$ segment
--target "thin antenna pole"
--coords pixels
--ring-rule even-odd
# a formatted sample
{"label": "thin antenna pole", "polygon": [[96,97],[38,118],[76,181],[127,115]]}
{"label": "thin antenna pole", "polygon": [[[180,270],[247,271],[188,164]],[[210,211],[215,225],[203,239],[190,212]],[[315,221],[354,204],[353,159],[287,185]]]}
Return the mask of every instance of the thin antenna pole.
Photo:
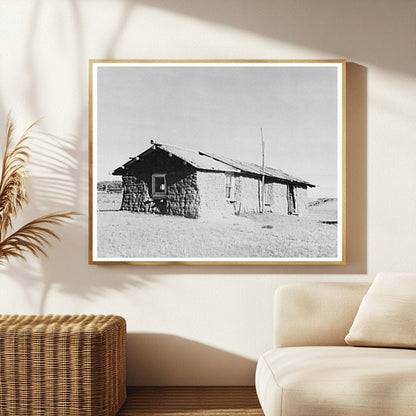
{"label": "thin antenna pole", "polygon": [[265,205],[265,155],[265,144],[263,135],[263,131],[262,126],[260,129],[261,133],[262,153],[262,173],[261,192],[261,213],[264,213]]}

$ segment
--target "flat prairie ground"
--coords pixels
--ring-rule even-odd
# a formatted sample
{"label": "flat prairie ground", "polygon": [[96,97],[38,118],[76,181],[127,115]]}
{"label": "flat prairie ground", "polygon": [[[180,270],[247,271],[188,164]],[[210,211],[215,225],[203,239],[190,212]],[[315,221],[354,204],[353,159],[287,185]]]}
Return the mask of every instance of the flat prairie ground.
{"label": "flat prairie ground", "polygon": [[271,213],[203,219],[190,219],[182,217],[118,211],[122,194],[111,194],[99,193],[98,198],[97,227],[97,253],[99,258],[251,258],[312,258],[335,257],[337,241],[336,200],[331,200],[311,206],[308,217],[284,216]]}

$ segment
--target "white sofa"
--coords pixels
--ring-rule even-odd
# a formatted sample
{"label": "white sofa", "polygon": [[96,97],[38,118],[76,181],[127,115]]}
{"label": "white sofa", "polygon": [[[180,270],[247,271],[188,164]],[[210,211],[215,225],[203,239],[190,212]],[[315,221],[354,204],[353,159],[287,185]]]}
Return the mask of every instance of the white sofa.
{"label": "white sofa", "polygon": [[[348,283],[311,283],[285,286],[278,289],[275,294],[274,321],[274,348],[261,356],[258,362],[256,373],[256,388],[259,400],[266,416],[365,416],[416,416],[416,349],[365,347],[348,346],[344,340],[353,322],[363,297],[367,292],[370,284]],[[416,327],[409,326],[416,336]]]}

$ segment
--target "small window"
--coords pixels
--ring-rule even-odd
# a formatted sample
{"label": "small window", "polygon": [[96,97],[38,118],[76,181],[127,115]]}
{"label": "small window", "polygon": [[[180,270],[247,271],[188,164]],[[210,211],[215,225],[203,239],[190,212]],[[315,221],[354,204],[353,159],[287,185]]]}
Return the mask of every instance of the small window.
{"label": "small window", "polygon": [[225,187],[226,195],[226,199],[233,200],[235,199],[235,179],[233,175],[231,174],[226,174],[226,180]]}
{"label": "small window", "polygon": [[166,178],[166,174],[153,174],[152,177],[152,196],[155,197],[165,197],[167,194]]}

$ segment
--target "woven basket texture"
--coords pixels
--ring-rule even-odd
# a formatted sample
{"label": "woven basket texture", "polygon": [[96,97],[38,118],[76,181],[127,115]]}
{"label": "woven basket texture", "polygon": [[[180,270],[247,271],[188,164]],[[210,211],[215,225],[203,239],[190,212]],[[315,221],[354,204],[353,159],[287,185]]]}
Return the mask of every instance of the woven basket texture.
{"label": "woven basket texture", "polygon": [[126,322],[122,317],[111,315],[39,315],[35,316],[13,315],[0,315],[0,416],[114,416],[118,411],[126,399]]}

